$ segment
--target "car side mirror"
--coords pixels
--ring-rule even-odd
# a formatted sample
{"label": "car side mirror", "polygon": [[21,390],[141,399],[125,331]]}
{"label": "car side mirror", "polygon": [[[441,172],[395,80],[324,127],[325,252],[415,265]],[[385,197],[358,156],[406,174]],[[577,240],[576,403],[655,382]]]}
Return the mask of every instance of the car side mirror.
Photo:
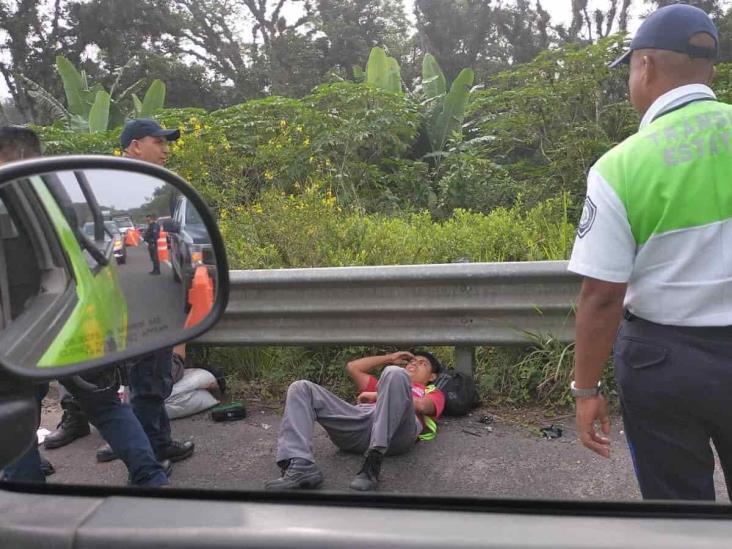
{"label": "car side mirror", "polygon": [[[0,370],[22,379],[40,381],[86,373],[198,337],[212,327],[227,306],[229,288],[228,267],[222,238],[212,215],[200,196],[180,177],[161,167],[124,158],[89,156],[46,157],[9,164],[0,169]],[[171,195],[183,195],[197,211],[209,235],[216,269],[206,269],[186,294],[171,269],[165,237],[149,244],[134,235],[123,244],[113,242],[101,250],[81,231],[84,224],[104,216],[129,217],[135,224],[144,222],[146,215],[163,216]]]}

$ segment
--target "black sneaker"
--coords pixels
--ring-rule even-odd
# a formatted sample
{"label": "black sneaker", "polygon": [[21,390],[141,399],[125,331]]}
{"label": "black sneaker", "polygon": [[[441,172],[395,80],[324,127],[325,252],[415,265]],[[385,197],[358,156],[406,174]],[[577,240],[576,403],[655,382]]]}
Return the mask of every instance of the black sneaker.
{"label": "black sneaker", "polygon": [[293,458],[282,469],[283,473],[281,478],[266,482],[265,485],[265,490],[313,489],[317,488],[322,484],[324,477],[322,473],[315,464],[307,460],[299,458]]}
{"label": "black sneaker", "polygon": [[383,455],[376,450],[370,450],[367,454],[363,465],[361,469],[350,483],[350,488],[354,490],[363,491],[371,491],[376,489],[378,485],[381,466]]}
{"label": "black sneaker", "polygon": [[44,443],[45,449],[56,449],[69,444],[75,440],[90,434],[90,429],[87,416],[82,412],[69,406],[64,409],[61,421],[53,432],[46,436]]}
{"label": "black sneaker", "polygon": [[110,446],[110,445],[105,443],[97,449],[96,456],[97,461],[101,463],[106,462],[112,461],[118,459],[118,456]]}
{"label": "black sneaker", "polygon": [[188,458],[194,453],[195,444],[191,441],[171,441],[170,445],[163,449],[156,452],[156,457],[159,461],[168,460],[172,462],[177,462]]}

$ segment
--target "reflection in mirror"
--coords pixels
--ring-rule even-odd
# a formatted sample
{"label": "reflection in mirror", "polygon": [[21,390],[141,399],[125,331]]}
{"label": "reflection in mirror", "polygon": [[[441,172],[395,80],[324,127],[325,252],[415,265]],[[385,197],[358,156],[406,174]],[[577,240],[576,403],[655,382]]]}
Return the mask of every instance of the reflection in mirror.
{"label": "reflection in mirror", "polygon": [[166,347],[185,330],[201,322],[210,312],[215,299],[216,263],[209,234],[198,211],[181,191],[161,180],[144,174],[112,170],[87,170],[50,173],[14,181],[0,187],[0,360],[25,367],[49,368],[70,365],[154,345]]}

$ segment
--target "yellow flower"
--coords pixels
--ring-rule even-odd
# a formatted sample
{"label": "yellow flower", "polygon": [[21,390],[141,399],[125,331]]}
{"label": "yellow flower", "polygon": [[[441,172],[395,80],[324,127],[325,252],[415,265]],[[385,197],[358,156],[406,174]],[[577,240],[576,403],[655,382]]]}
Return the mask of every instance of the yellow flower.
{"label": "yellow flower", "polygon": [[310,142],[310,139],[306,137],[304,141],[303,140],[303,145],[305,146],[309,146]]}
{"label": "yellow flower", "polygon": [[115,148],[113,152],[114,156],[118,156],[118,157],[122,155],[121,149]]}
{"label": "yellow flower", "polygon": [[280,120],[280,127],[282,128],[286,128],[287,124],[287,121],[285,119],[281,119],[283,120]]}

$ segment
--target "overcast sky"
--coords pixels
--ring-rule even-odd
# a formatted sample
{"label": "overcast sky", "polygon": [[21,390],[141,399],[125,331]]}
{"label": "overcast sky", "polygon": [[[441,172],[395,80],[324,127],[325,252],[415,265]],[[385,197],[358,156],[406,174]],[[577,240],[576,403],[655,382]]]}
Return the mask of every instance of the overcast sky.
{"label": "overcast sky", "polygon": [[[550,13],[552,17],[552,22],[556,24],[563,23],[569,23],[572,17],[571,10],[571,0],[543,0],[541,3],[544,9]],[[296,6],[284,9],[286,17],[290,23],[301,14],[301,8]],[[590,0],[588,5],[590,13],[599,7],[605,9],[610,5],[609,0]],[[647,7],[641,6],[634,9],[631,7],[630,14],[634,22],[643,13],[647,11]],[[414,0],[404,0],[405,8],[408,16],[412,19]],[[635,0],[634,4],[640,4],[643,0]],[[536,3],[532,0],[532,4]],[[631,29],[635,26],[634,24]]]}

